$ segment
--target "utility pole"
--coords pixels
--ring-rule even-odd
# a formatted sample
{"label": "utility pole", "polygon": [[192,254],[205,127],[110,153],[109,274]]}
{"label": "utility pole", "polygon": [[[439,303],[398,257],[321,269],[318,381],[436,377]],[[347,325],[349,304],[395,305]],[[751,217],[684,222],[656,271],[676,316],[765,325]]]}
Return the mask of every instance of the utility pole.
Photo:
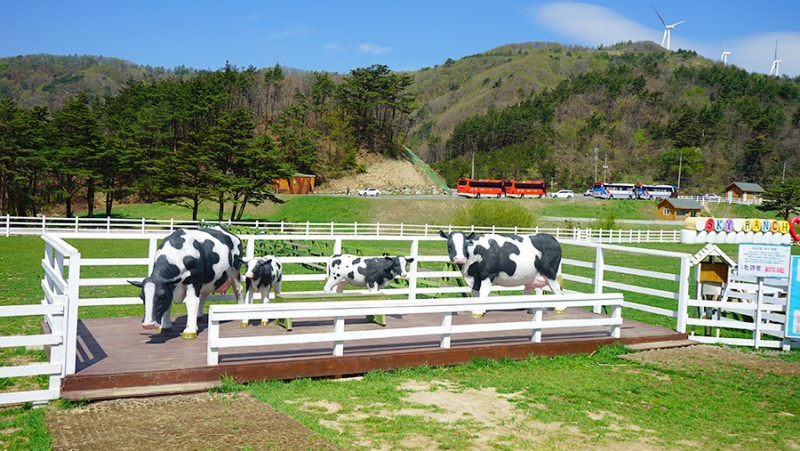
{"label": "utility pole", "polygon": [[781,182],[784,183],[785,177],[786,168],[787,164],[787,161],[785,159],[783,166],[782,177]]}
{"label": "utility pole", "polygon": [[598,154],[598,150],[599,150],[596,146],[594,149],[594,175],[593,182],[597,182],[597,174]]}
{"label": "utility pole", "polygon": [[679,170],[678,174],[677,191],[679,195],[680,193],[681,178],[682,164],[682,152],[680,152],[679,161]]}
{"label": "utility pole", "polygon": [[475,179],[474,172],[474,163],[475,153],[473,149],[472,153],[472,157],[471,172],[471,179]]}
{"label": "utility pole", "polygon": [[608,151],[605,151],[604,154],[604,163],[603,167],[604,171],[604,177],[603,181],[604,183],[608,183],[607,179],[607,175],[608,165],[607,163]]}

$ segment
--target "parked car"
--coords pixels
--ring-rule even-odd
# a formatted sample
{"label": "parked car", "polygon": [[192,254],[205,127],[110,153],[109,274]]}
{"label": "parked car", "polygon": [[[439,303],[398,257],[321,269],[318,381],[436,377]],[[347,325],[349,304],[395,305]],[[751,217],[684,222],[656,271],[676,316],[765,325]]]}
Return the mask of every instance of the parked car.
{"label": "parked car", "polygon": [[721,197],[713,193],[707,193],[700,196],[700,200],[702,201],[713,202],[719,202],[721,201]]}
{"label": "parked car", "polygon": [[551,197],[554,198],[565,198],[569,199],[574,197],[574,194],[572,190],[560,190],[554,193],[551,193]]}
{"label": "parked car", "polygon": [[584,196],[590,197],[593,196],[592,190],[590,189],[588,190],[587,190],[583,193],[583,197]]}
{"label": "parked car", "polygon": [[376,188],[365,188],[358,191],[358,196],[360,196],[375,197],[380,196],[380,191]]}

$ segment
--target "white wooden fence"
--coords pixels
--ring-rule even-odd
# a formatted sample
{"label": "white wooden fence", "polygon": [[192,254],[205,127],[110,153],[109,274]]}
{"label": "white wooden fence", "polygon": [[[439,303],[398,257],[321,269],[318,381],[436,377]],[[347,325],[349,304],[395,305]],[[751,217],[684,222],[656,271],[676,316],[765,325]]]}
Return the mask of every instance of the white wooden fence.
{"label": "white wooden fence", "polygon": [[[48,389],[0,393],[0,405],[27,402],[39,404],[59,397],[61,378],[66,374],[74,373],[77,327],[71,329],[68,325],[70,318],[75,318],[75,326],[77,326],[77,302],[70,303],[68,299],[77,299],[80,273],[80,255],[75,248],[60,239],[44,236],[45,250],[42,265],[44,275],[41,285],[43,297],[39,305],[22,305],[0,306],[0,317],[42,316],[50,332],[32,335],[4,336],[0,337],[0,348],[33,347],[49,347],[48,362],[39,362],[21,365],[4,366],[0,367],[0,378],[13,378],[44,375],[49,375]],[[69,262],[75,268],[67,274],[65,267]]]}
{"label": "white wooden fence", "polygon": [[[741,346],[780,348],[787,349],[793,345],[785,338],[788,285],[788,279],[767,279],[750,276],[739,276],[735,272],[731,272],[723,293],[718,299],[706,300],[700,295],[689,301],[690,314],[686,322],[690,329],[691,339],[705,343],[714,343]],[[721,330],[749,331],[749,338],[736,338],[721,336]],[[695,334],[697,326],[714,330],[713,335],[709,336]],[[764,340],[764,334],[778,339]]]}
{"label": "white wooden fence", "polygon": [[[530,331],[532,342],[541,342],[542,329],[564,327],[586,327],[609,326],[612,338],[621,337],[623,295],[617,294],[577,294],[543,297],[534,295],[522,296],[503,296],[487,298],[448,298],[394,301],[376,300],[332,302],[277,303],[245,305],[212,305],[209,309],[207,360],[208,365],[218,365],[220,349],[234,347],[271,346],[285,344],[330,343],[333,356],[343,356],[345,343],[360,340],[437,335],[442,348],[449,348],[452,336],[461,333],[525,330]],[[220,322],[257,319],[272,320],[282,318],[303,319],[313,319],[334,317],[331,332],[299,333],[278,336],[220,337]],[[349,317],[363,317],[367,315],[411,315],[440,313],[442,317],[439,326],[424,326],[363,330],[345,330],[345,320]],[[475,324],[452,325],[452,316],[458,312],[527,309],[531,310],[531,319],[527,321],[504,321]],[[588,307],[596,308],[609,306],[613,309],[610,317],[555,320],[543,321],[544,308]]]}
{"label": "white wooden fence", "polygon": [[[103,287],[126,286],[129,279],[140,279],[149,274],[158,242],[169,233],[165,230],[157,233],[149,232],[118,233],[92,232],[46,233],[42,236],[45,243],[43,294],[41,305],[0,307],[0,316],[45,315],[51,333],[45,336],[3,337],[0,343],[3,347],[34,345],[50,346],[50,363],[45,367],[3,367],[0,376],[13,377],[35,374],[51,374],[50,389],[45,392],[30,392],[26,394],[6,394],[0,397],[0,404],[57,398],[60,376],[75,373],[78,308],[106,305],[142,305],[137,296],[87,296],[83,287]],[[639,310],[675,319],[678,332],[685,332],[689,322],[690,290],[692,271],[689,254],[563,239],[562,245],[593,249],[594,259],[563,258],[562,263],[567,295],[582,292],[600,296],[606,291],[631,293],[622,304],[626,311]],[[325,252],[317,255],[280,255],[284,264],[284,293],[293,281],[319,286],[308,293],[319,293],[323,284],[325,263],[331,254],[340,252],[347,246],[370,241],[406,244],[409,250],[403,254],[416,260],[409,266],[408,287],[386,289],[381,292],[386,295],[402,295],[411,303],[427,296],[438,297],[469,293],[470,289],[464,286],[442,285],[443,280],[461,278],[461,273],[450,266],[443,240],[437,233],[422,236],[388,235],[275,234],[240,235],[244,242],[246,259],[256,255],[256,243],[262,241],[277,243],[295,242],[299,243],[321,241],[326,242]],[[82,240],[111,240],[142,240],[148,256],[104,258],[84,258],[72,244],[78,245]],[[636,255],[651,255],[660,257],[678,269],[677,273],[642,269],[636,263]],[[112,266],[120,277],[84,277],[83,273],[102,274],[102,268]],[[435,251],[422,251],[420,244],[429,241],[442,242]],[[619,253],[624,255],[625,266],[605,263],[610,255],[619,257]],[[289,271],[291,264],[312,265],[320,270]],[[651,300],[660,300],[661,308],[633,300],[643,296]],[[495,287],[492,292],[520,291],[520,287]],[[210,301],[234,299],[232,295],[209,296]],[[652,288],[665,282],[674,289]],[[593,304],[594,311],[599,313],[603,306]],[[625,275],[626,283],[619,282],[621,275]],[[772,329],[762,328],[765,333]]]}
{"label": "white wooden fence", "polygon": [[[207,221],[139,219],[126,219],[108,218],[23,217],[6,215],[2,220],[2,234],[7,237],[13,235],[40,235],[46,233],[138,233],[143,234],[168,232],[180,228],[193,229],[218,224],[216,221]],[[257,221],[224,221],[220,223],[226,226],[248,228],[254,232],[270,234],[293,234],[339,236],[345,235],[364,236],[436,236],[440,229],[456,230],[452,225],[416,224],[347,223],[273,222]],[[523,234],[548,233],[559,239],[563,239],[609,243],[680,243],[680,230],[604,229],[556,227],[552,228],[535,227],[531,228],[515,227],[482,227],[470,226],[456,229],[478,233]]]}

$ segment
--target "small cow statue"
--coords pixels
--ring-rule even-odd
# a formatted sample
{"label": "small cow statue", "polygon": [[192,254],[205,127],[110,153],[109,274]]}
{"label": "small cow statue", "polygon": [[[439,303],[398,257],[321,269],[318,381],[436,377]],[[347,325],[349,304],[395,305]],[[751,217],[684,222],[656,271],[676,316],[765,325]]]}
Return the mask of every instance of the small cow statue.
{"label": "small cow statue", "polygon": [[[467,284],[472,289],[472,296],[485,297],[489,295],[492,283],[503,286],[523,286],[525,295],[537,288],[543,288],[546,283],[555,294],[561,294],[561,287],[559,282],[562,253],[560,245],[552,235],[542,233],[526,236],[504,236],[493,234],[478,235],[473,232],[467,233],[456,231],[449,234],[440,229],[440,237],[447,239],[449,258],[460,270]],[[485,312],[473,312],[473,316],[480,316]],[[557,309],[556,313],[561,313],[564,309]]]}
{"label": "small cow statue", "polygon": [[214,227],[196,230],[178,229],[164,239],[155,254],[155,260],[151,274],[141,282],[129,280],[129,283],[141,289],[140,297],[144,303],[145,309],[142,327],[146,329],[157,329],[160,324],[161,331],[171,330],[170,310],[172,303],[186,302],[187,312],[187,323],[181,335],[185,339],[196,339],[198,330],[197,323],[199,318],[203,318],[203,306],[207,297],[213,292],[224,293],[229,287],[233,286],[237,302],[241,302],[240,268],[242,263],[242,243],[239,237],[219,227]]}
{"label": "small cow statue", "polygon": [[394,279],[398,277],[407,277],[406,264],[412,263],[414,259],[401,256],[389,257],[360,257],[347,254],[334,254],[329,260],[327,266],[327,281],[324,287],[324,292],[332,292],[335,286],[337,293],[342,293],[346,284],[361,286],[366,286],[369,292],[377,292],[388,285]]}
{"label": "small cow statue", "polygon": [[[269,302],[269,292],[272,287],[276,296],[281,293],[282,271],[282,264],[278,258],[273,255],[258,257],[247,262],[247,269],[245,274],[246,298],[246,304],[253,304],[254,291],[259,290],[262,301],[265,304]],[[264,318],[261,322],[262,325],[268,325],[268,319]],[[248,320],[242,320],[242,327],[248,326]]]}

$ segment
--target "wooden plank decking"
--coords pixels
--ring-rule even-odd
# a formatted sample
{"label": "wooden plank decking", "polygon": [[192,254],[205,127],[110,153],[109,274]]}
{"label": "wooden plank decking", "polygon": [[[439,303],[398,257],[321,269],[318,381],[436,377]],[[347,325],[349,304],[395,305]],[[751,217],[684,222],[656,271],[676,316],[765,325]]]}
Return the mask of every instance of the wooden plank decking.
{"label": "wooden plank decking", "polygon": [[[323,344],[236,348],[222,350],[219,366],[206,365],[207,332],[203,323],[197,340],[184,340],[179,337],[186,321],[184,315],[175,320],[173,332],[158,334],[141,329],[140,318],[113,318],[80,320],[78,333],[76,374],[67,376],[62,380],[62,397],[66,399],[104,399],[133,396],[200,391],[218,384],[221,376],[228,375],[241,382],[272,379],[281,380],[308,377],[333,377],[363,374],[371,370],[403,368],[424,365],[437,366],[464,363],[475,357],[523,359],[532,354],[545,356],[592,352],[602,345],[614,343],[629,344],[685,340],[688,336],[669,329],[629,320],[624,320],[621,339],[611,338],[610,327],[545,329],[542,333],[542,343],[531,343],[530,335],[517,331],[454,335],[449,349],[440,349],[438,336],[357,341],[345,344],[344,356],[334,357],[330,346]],[[293,334],[330,331],[332,321],[295,321],[293,331],[289,332],[275,325],[241,328],[237,321],[222,324],[220,336],[240,336],[274,334]],[[440,324],[441,314],[424,315],[388,316],[386,327],[408,327]],[[520,321],[530,316],[521,311],[490,312],[482,319],[471,318],[467,312],[454,317],[454,325],[513,318]],[[587,310],[574,308],[562,315],[546,312],[544,318],[588,318],[595,315]],[[347,322],[347,329],[379,328],[383,326],[355,319]]]}

